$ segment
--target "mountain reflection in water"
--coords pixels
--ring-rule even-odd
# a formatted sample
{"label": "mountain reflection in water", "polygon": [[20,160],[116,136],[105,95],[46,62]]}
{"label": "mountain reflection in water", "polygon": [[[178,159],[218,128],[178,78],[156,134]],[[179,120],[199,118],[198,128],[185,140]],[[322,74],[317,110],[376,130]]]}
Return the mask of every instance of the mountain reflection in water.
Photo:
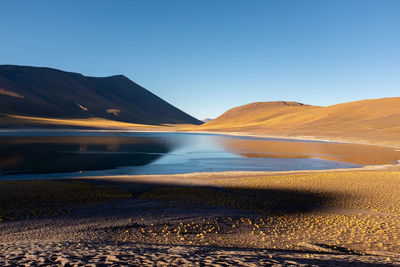
{"label": "mountain reflection in water", "polygon": [[345,143],[311,141],[289,140],[278,140],[270,139],[260,140],[240,138],[228,138],[226,139],[221,139],[221,143],[228,151],[244,157],[253,158],[317,158],[332,161],[346,162],[361,165],[377,165],[397,163],[400,158],[400,151],[393,148],[369,145]]}
{"label": "mountain reflection in water", "polygon": [[44,131],[16,131],[12,132],[2,131],[0,135],[0,180],[96,176],[110,175],[161,174],[169,174],[199,172],[240,171],[279,171],[331,169],[359,167],[363,165],[390,164],[400,159],[400,152],[392,148],[352,144],[280,139],[243,137],[220,135],[188,133],[114,132]]}
{"label": "mountain reflection in water", "polygon": [[153,137],[152,138],[142,137],[84,136],[58,136],[54,137],[42,136],[37,136],[33,137],[4,137],[0,138],[0,171],[5,174],[30,173],[45,173],[68,172],[75,172],[79,171],[112,169],[117,167],[130,166],[143,166],[148,164],[159,158],[163,155],[171,151],[179,143],[167,142],[165,139]]}

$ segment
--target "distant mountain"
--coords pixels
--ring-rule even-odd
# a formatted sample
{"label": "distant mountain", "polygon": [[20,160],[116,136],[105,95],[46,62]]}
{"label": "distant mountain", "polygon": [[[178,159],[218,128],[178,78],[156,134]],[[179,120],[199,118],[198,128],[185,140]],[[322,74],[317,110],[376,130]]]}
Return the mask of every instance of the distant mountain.
{"label": "distant mountain", "polygon": [[213,120],[202,125],[202,128],[206,128],[210,129],[215,128],[246,128],[249,126],[254,126],[267,121],[272,118],[286,114],[294,113],[302,111],[314,109],[319,107],[307,105],[295,102],[275,101],[273,102],[257,102],[233,108],[227,111],[223,114],[217,118]]}
{"label": "distant mountain", "polygon": [[321,139],[340,140],[371,143],[400,146],[400,97],[388,98],[365,100],[334,105],[325,107],[321,107],[305,105],[295,102],[263,102],[253,103],[231,109],[226,112],[219,117],[198,127],[200,130],[232,132],[242,132],[256,134],[275,136],[313,137]]}
{"label": "distant mountain", "polygon": [[214,119],[206,118],[202,120],[204,123],[208,122],[213,120]]}
{"label": "distant mountain", "polygon": [[202,122],[178,109],[122,75],[106,77],[89,77],[76,73],[62,71],[50,68],[7,65],[0,65],[0,114],[7,114],[39,117],[62,118],[101,118],[133,123],[154,125],[165,124],[201,124]]}

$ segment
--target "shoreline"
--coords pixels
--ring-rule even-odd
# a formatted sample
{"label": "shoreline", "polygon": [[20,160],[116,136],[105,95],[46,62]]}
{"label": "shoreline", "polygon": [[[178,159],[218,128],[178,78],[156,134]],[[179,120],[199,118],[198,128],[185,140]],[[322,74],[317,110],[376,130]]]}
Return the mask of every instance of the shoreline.
{"label": "shoreline", "polygon": [[[74,191],[56,184],[63,183],[78,187],[87,184],[92,188],[109,188],[106,190],[122,190],[131,197],[89,206],[77,206],[66,212],[49,217],[30,218],[0,223],[0,254],[7,255],[7,259],[0,256],[0,266],[11,262],[23,264],[28,263],[68,264],[151,265],[155,263],[193,265],[198,264],[207,265],[225,263],[233,265],[292,265],[343,266],[356,263],[360,266],[384,264],[393,265],[400,264],[400,246],[392,238],[399,232],[400,218],[398,197],[400,176],[400,165],[369,165],[358,168],[329,169],[325,170],[209,172],[165,175],[124,175],[81,177],[40,181],[45,194],[48,181],[67,196]],[[85,198],[87,191],[80,191],[79,197]],[[84,257],[76,257],[76,253]]]}
{"label": "shoreline", "polygon": [[[400,159],[398,163],[378,165],[365,165],[360,167],[350,168],[307,170],[307,169],[283,171],[229,171],[207,172],[196,172],[165,174],[148,174],[108,175],[59,177],[61,178],[52,177],[32,179],[26,178],[16,179],[15,181],[36,180],[67,180],[71,179],[80,180],[118,180],[126,182],[131,181],[137,181],[146,182],[152,181],[160,184],[173,182],[179,185],[186,183],[189,185],[204,185],[204,180],[217,179],[224,177],[240,177],[282,175],[328,172],[342,172],[351,171],[355,172],[362,171],[373,171],[382,170],[396,171],[400,170]],[[127,132],[138,133],[165,133],[198,134],[217,135],[238,137],[242,137],[289,140],[295,140],[307,142],[311,141],[347,144],[351,144],[368,145],[380,147],[385,147],[395,149],[400,147],[392,146],[387,146],[378,144],[322,139],[312,137],[300,136],[295,137],[266,135],[237,132],[221,132],[199,131],[182,131],[177,129],[159,130],[147,130],[137,129],[138,130],[127,129],[46,129],[34,128],[25,130],[9,128],[10,129],[0,129],[0,133],[25,132],[52,132],[56,133],[61,132],[87,132],[92,133],[101,132],[118,132],[123,133]],[[14,181],[13,179],[8,179],[0,181]],[[178,180],[184,178],[184,182]]]}
{"label": "shoreline", "polygon": [[36,178],[34,179],[27,178],[15,179],[0,180],[0,182],[13,182],[36,181],[81,181],[104,182],[111,182],[119,184],[137,183],[172,186],[216,186],[215,181],[226,179],[235,179],[256,177],[311,174],[325,173],[348,172],[359,172],[400,171],[400,164],[386,164],[382,165],[369,165],[353,168],[324,169],[312,170],[299,170],[277,171],[225,171],[203,172],[196,172],[169,174],[145,174],[107,175],[85,176],[57,177]]}
{"label": "shoreline", "polygon": [[[50,257],[55,263],[127,263],[141,265],[157,262],[160,255],[165,263],[184,261],[189,265],[199,261],[205,264],[226,262],[234,257],[239,265],[249,260],[249,254],[257,253],[250,262],[256,264],[312,264],[324,266],[346,266],[352,263],[371,265],[383,263],[400,264],[400,246],[390,238],[398,232],[400,219],[400,207],[397,203],[399,188],[388,183],[400,181],[399,167],[396,172],[388,172],[389,164],[352,169],[322,170],[312,171],[258,172],[192,173],[166,176],[126,177],[93,177],[93,181],[84,180],[93,186],[122,187],[132,193],[131,197],[98,205],[74,208],[71,212],[49,217],[0,222],[0,252],[9,255],[7,260],[21,263],[28,262],[39,262]],[[84,261],[74,256],[77,251],[85,257]],[[370,207],[370,195],[377,202]],[[147,261],[138,262],[144,253]],[[161,179],[170,183],[160,185]],[[0,264],[7,263],[0,256]],[[102,255],[111,255],[107,261]],[[385,203],[394,205],[392,210]],[[237,252],[245,257],[236,257]],[[72,183],[81,181],[70,179]],[[140,187],[144,182],[148,187]],[[297,211],[293,213],[292,204]],[[348,237],[342,233],[351,233]]]}
{"label": "shoreline", "polygon": [[[124,133],[122,132],[141,133],[174,133],[201,134],[220,135],[238,137],[251,137],[269,139],[273,139],[294,140],[308,142],[306,141],[321,142],[334,143],[353,144],[374,146],[392,148],[396,149],[400,149],[400,145],[396,145],[382,144],[374,142],[368,141],[357,141],[345,139],[337,138],[339,139],[324,138],[320,138],[316,136],[295,136],[279,135],[261,134],[245,132],[235,132],[213,131],[195,131],[175,129],[156,129],[152,128],[146,129],[115,128],[105,129],[91,129],[47,128],[27,128],[23,129],[13,128],[7,128],[1,129],[0,127],[0,133],[23,132],[44,132],[42,131],[51,132],[117,132]],[[168,128],[171,126],[159,126],[162,127]]]}
{"label": "shoreline", "polygon": [[[202,131],[188,131],[187,133],[210,134],[215,134],[231,136],[251,137],[278,139],[296,140],[301,141],[316,141],[321,142],[338,143],[351,144],[366,145],[384,147],[400,149],[400,145],[388,145],[371,142],[367,142],[357,141],[342,139],[337,139],[321,138],[310,136],[292,136],[276,135],[258,134],[242,132],[224,132]],[[187,132],[185,131],[176,131],[179,132]]]}
{"label": "shoreline", "polygon": [[232,171],[210,172],[195,172],[180,174],[166,174],[138,175],[112,175],[79,177],[57,178],[53,180],[70,180],[97,181],[121,183],[122,184],[127,185],[127,183],[141,183],[172,186],[216,186],[215,181],[226,179],[242,179],[255,177],[276,176],[290,175],[309,174],[345,172],[398,171],[400,171],[400,165],[370,165],[357,168],[328,169],[322,170],[304,170],[282,171]]}

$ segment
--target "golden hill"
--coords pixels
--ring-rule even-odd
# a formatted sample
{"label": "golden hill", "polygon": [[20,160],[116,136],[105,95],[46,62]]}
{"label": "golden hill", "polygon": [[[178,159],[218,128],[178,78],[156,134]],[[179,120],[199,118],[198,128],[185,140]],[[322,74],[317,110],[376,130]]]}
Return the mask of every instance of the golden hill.
{"label": "golden hill", "polygon": [[264,135],[294,137],[302,137],[379,144],[400,146],[400,97],[388,98],[358,101],[323,107],[310,106],[294,102],[259,102],[233,108],[214,120],[195,128],[204,131],[237,132]]}
{"label": "golden hill", "polygon": [[281,115],[293,113],[297,113],[302,111],[314,109],[319,107],[317,107],[294,102],[275,101],[277,102],[258,102],[252,103],[234,108],[229,110],[217,118],[205,124],[204,123],[202,128],[206,128],[208,129],[225,127],[230,128],[244,128],[250,126],[252,127]]}

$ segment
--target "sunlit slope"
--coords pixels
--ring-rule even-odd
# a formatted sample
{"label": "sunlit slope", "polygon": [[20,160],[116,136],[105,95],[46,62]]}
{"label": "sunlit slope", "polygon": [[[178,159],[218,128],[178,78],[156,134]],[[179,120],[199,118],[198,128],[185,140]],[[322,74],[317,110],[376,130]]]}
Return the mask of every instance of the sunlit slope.
{"label": "sunlit slope", "polygon": [[[281,104],[286,102],[268,102],[263,105],[259,103],[255,103],[233,109],[227,112],[216,119],[199,127],[201,130],[229,131],[288,136],[301,136],[363,142],[384,144],[391,145],[400,145],[400,97],[389,98],[366,100],[346,103],[324,107],[302,106],[298,104],[294,106]],[[269,106],[277,105],[280,103],[280,107],[271,108]]]}
{"label": "sunlit slope", "polygon": [[240,128],[259,125],[263,124],[268,121],[277,117],[288,114],[296,113],[304,111],[311,110],[318,108],[318,107],[307,105],[295,102],[275,101],[277,102],[258,102],[252,103],[234,108],[229,110],[217,118],[203,125],[202,128],[213,129],[211,128],[216,128],[216,129],[225,127],[230,128]]}
{"label": "sunlit slope", "polygon": [[0,116],[0,127],[6,127],[11,125],[20,127],[28,125],[33,127],[37,126],[58,127],[67,127],[71,126],[76,127],[92,128],[107,129],[129,129],[134,130],[138,129],[151,130],[161,130],[169,127],[168,125],[164,126],[139,124],[124,122],[113,120],[109,120],[101,118],[66,119],[58,118],[52,118],[34,117],[26,116],[8,115],[6,116]]}

